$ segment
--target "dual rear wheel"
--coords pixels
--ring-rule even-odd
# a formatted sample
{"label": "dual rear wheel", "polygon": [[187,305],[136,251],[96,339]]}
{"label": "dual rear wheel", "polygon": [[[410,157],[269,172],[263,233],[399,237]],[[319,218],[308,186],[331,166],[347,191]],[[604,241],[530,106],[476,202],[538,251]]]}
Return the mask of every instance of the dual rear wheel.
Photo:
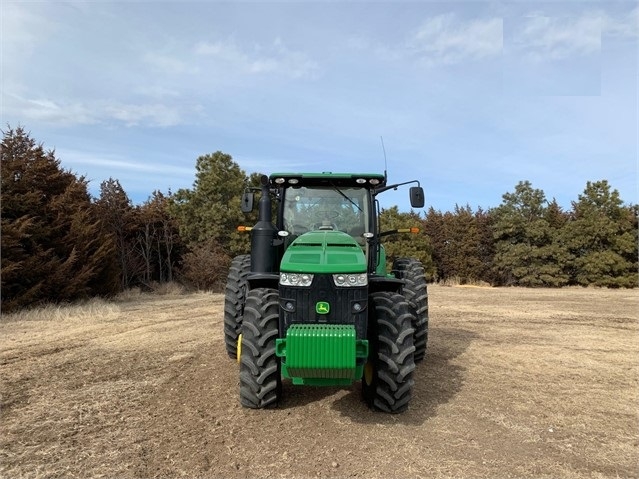
{"label": "dual rear wheel", "polygon": [[371,353],[364,370],[364,376],[362,380],[362,394],[368,405],[374,409],[391,413],[399,413],[407,409],[412,396],[412,391],[414,383],[413,374],[415,367],[413,338],[414,330],[412,326],[413,318],[409,305],[401,294],[388,292],[378,292],[372,294],[369,306],[371,317],[368,334]]}
{"label": "dual rear wheel", "polygon": [[281,396],[281,380],[280,361],[275,352],[275,341],[278,337],[279,313],[279,294],[277,290],[268,288],[258,288],[247,292],[242,327],[240,353],[239,357],[240,369],[240,401],[242,406],[250,408],[271,408],[277,406]]}
{"label": "dual rear wheel", "polygon": [[413,327],[415,331],[414,336],[414,343],[415,349],[414,358],[415,362],[420,362],[425,358],[427,346],[428,332],[428,300],[427,285],[423,266],[421,262],[414,258],[399,258],[394,261],[392,269],[397,278],[404,280],[404,284],[402,293],[408,302],[412,310],[414,316]]}
{"label": "dual rear wheel", "polygon": [[224,334],[226,351],[230,358],[237,358],[237,349],[238,339],[241,329],[244,307],[246,299],[246,294],[248,287],[246,279],[250,271],[251,263],[250,254],[236,256],[233,260],[230,267],[225,290],[224,317]]}

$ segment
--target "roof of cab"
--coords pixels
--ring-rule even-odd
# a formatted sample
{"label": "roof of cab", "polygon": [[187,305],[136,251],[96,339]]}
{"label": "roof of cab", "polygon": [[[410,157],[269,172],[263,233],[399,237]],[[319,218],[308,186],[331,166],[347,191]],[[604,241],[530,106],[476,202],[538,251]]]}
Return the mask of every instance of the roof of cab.
{"label": "roof of cab", "polygon": [[386,184],[386,180],[385,175],[377,173],[342,173],[324,172],[316,173],[272,173],[269,178],[271,183],[279,186],[285,183],[289,185],[297,184],[301,186],[354,186],[379,188]]}

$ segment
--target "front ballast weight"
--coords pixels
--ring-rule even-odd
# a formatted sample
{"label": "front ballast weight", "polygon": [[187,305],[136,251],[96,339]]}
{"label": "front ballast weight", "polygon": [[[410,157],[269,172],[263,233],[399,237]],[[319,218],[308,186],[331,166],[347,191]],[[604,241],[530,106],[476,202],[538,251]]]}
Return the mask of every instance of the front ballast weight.
{"label": "front ballast weight", "polygon": [[283,377],[291,379],[293,384],[318,386],[327,385],[349,385],[354,381],[361,378],[364,366],[364,361],[368,356],[368,340],[356,339],[356,332],[354,326],[348,325],[311,324],[295,324],[288,328],[286,338],[276,339],[276,354],[282,362],[281,367]]}
{"label": "front ballast weight", "polygon": [[[251,253],[234,258],[227,282],[224,329],[227,354],[238,359],[240,371],[240,403],[247,408],[272,408],[282,401],[282,381],[289,381],[294,386],[330,386],[347,387],[360,380],[363,398],[372,409],[392,413],[404,412],[408,407],[413,393],[415,362],[423,359],[426,353],[428,314],[426,287],[423,266],[414,258],[397,259],[388,273],[385,268],[386,256],[381,241],[385,236],[407,232],[417,233],[416,227],[380,232],[376,195],[410,182],[387,186],[385,174],[350,174],[313,173],[309,174],[275,174],[261,179],[258,222],[252,227],[240,227],[251,234]],[[423,208],[423,189],[415,185],[410,190],[411,207]],[[251,211],[254,203],[253,192],[248,189],[241,201],[243,212]]]}

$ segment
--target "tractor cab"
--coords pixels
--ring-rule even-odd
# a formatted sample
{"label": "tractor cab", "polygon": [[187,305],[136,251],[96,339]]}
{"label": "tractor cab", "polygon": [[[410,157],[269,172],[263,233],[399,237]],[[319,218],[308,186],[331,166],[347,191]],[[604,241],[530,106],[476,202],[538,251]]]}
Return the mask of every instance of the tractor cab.
{"label": "tractor cab", "polygon": [[282,212],[281,217],[283,230],[296,237],[307,232],[316,230],[323,231],[340,231],[346,233],[355,238],[361,238],[363,234],[371,229],[370,218],[371,208],[369,191],[361,187],[353,187],[291,186],[282,190]]}

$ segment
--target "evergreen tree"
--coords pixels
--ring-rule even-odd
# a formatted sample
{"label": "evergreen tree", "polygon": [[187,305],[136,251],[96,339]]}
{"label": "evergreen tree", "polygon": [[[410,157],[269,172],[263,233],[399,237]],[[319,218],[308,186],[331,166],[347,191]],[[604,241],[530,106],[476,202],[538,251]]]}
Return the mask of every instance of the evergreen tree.
{"label": "evergreen tree", "polygon": [[[415,258],[422,262],[427,278],[432,279],[435,274],[435,268],[432,259],[432,249],[428,237],[421,231],[417,234],[413,234],[401,233],[388,236],[383,239],[387,260],[387,268],[389,269],[395,259],[402,257],[410,257]],[[382,209],[380,213],[380,228],[382,232],[391,230],[404,228],[417,227],[421,225],[420,215],[412,211],[408,213],[400,213],[396,205],[388,209]]]}
{"label": "evergreen tree", "polygon": [[[425,229],[433,244],[433,258],[437,271],[437,280],[442,281],[453,279],[463,284],[480,280],[488,281],[488,276],[492,262],[492,235],[489,229],[486,215],[481,209],[475,214],[469,205],[462,207],[456,204],[454,212],[441,213],[430,208],[423,222]],[[487,233],[490,237],[487,242]]]}
{"label": "evergreen tree", "polygon": [[114,239],[117,251],[117,268],[120,279],[120,290],[123,290],[135,284],[144,271],[144,264],[136,250],[137,213],[125,191],[117,179],[110,178],[100,184],[100,196],[95,204],[104,222],[104,226]]}
{"label": "evergreen tree", "polygon": [[114,252],[113,239],[105,232],[99,215],[91,202],[85,179],[63,169],[52,151],[46,152],[21,128],[4,131],[1,154],[1,194],[2,308],[8,310],[44,301],[65,301],[97,294],[110,294],[114,292],[114,276],[109,268]]}
{"label": "evergreen tree", "polygon": [[581,285],[592,285],[614,287],[636,287],[638,282],[637,267],[637,223],[636,208],[624,206],[617,190],[612,190],[607,180],[588,182],[584,191],[573,204],[572,219],[563,227],[562,238],[569,251],[569,271],[574,282]]}
{"label": "evergreen tree", "polygon": [[448,258],[445,227],[444,224],[444,216],[440,211],[436,210],[431,206],[428,210],[424,218],[421,223],[425,234],[429,239],[431,245],[432,251],[431,255],[433,263],[433,279],[436,281],[442,281],[450,277],[451,273]]}
{"label": "evergreen tree", "polygon": [[453,271],[453,275],[458,277],[462,284],[478,280],[483,276],[484,265],[482,261],[481,253],[482,241],[477,219],[469,205],[463,208],[456,205],[453,214],[446,213],[445,217],[449,216],[447,221],[448,239],[448,249],[450,252],[450,260]]}
{"label": "evergreen tree", "polygon": [[172,213],[179,223],[180,235],[190,247],[213,241],[227,248],[231,256],[243,253],[248,249],[248,235],[238,233],[237,226],[244,223],[245,219],[240,209],[240,197],[248,183],[245,172],[235,163],[230,155],[217,151],[217,152],[198,157],[196,164],[196,177],[192,189],[179,189],[172,199]]}
{"label": "evergreen tree", "polygon": [[479,207],[475,214],[478,233],[478,242],[477,253],[479,261],[481,265],[477,278],[491,284],[497,284],[497,279],[495,276],[493,267],[495,252],[495,245],[493,237],[493,226],[494,218],[490,211],[485,211]]}
{"label": "evergreen tree", "polygon": [[137,239],[138,251],[145,263],[144,281],[148,283],[152,281],[165,282],[174,280],[174,272],[182,246],[180,240],[177,221],[170,214],[170,196],[166,196],[159,191],[154,191],[151,197],[141,206],[136,208],[138,221],[137,230]]}
{"label": "evergreen tree", "polygon": [[560,243],[554,241],[557,231],[552,228],[547,218],[546,198],[542,190],[534,189],[529,181],[518,182],[514,192],[503,194],[503,203],[492,212],[494,216],[493,233],[495,244],[494,268],[500,284],[527,286],[560,286],[568,283],[568,278],[563,272],[561,260],[565,254]]}

